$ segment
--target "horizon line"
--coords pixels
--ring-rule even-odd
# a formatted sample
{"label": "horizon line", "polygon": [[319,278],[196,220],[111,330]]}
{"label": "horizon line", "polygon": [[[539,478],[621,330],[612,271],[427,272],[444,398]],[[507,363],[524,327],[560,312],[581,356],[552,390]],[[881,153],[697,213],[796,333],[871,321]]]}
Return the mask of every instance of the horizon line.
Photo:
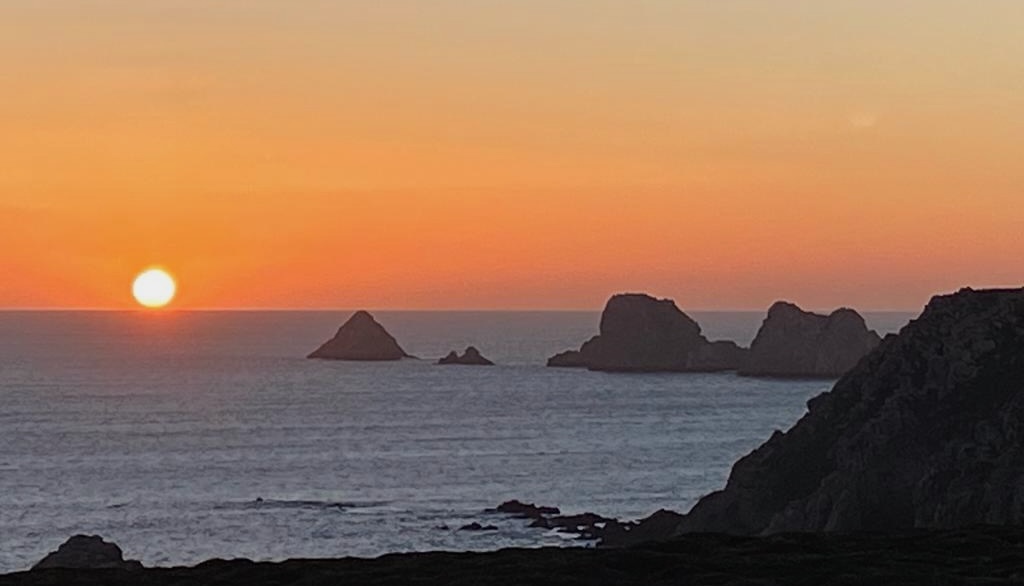
{"label": "horizon line", "polygon": [[[171,313],[278,313],[353,312],[362,310],[374,312],[497,313],[599,313],[605,308],[402,308],[370,308],[364,307],[220,307],[168,308],[151,309],[126,307],[122,308],[110,307],[0,307],[0,313],[41,313],[45,312],[60,313],[144,313],[150,314]],[[857,308],[847,305],[831,308],[800,307],[806,311],[817,312],[831,312],[844,307],[863,313],[919,313],[924,307],[914,309],[896,308]],[[768,308],[679,308],[682,312],[723,313],[767,313]]]}

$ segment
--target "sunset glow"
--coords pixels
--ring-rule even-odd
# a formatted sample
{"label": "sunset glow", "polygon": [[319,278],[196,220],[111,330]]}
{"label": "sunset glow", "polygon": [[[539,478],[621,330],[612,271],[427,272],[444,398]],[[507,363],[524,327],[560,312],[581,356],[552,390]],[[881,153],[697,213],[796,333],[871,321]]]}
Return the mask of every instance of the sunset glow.
{"label": "sunset glow", "polygon": [[1024,139],[1024,3],[996,0],[974,5],[934,0],[831,2],[732,0],[453,2],[164,2],[55,0],[5,3],[0,10],[0,84],[4,98],[0,147],[0,307],[127,307],[123,286],[148,259],[164,259],[190,286],[175,303],[181,308],[599,308],[612,292],[637,290],[674,298],[687,309],[764,309],[781,297],[811,308],[918,309],[936,291],[1018,284],[1024,274],[1024,167],[1018,163]]}

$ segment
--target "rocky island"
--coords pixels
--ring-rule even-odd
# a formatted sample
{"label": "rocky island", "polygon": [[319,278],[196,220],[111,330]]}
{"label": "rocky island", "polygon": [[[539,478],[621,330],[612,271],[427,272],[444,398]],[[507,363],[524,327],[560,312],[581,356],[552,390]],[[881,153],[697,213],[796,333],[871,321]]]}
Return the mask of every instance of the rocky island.
{"label": "rocky island", "polygon": [[313,359],[345,360],[352,361],[392,361],[410,357],[401,347],[392,335],[366,311],[357,311],[343,324],[334,337],[326,342],[307,357]]}
{"label": "rocky island", "polygon": [[579,351],[564,352],[548,359],[548,367],[583,367],[597,371],[622,372],[713,372],[739,369],[745,359],[746,350],[729,341],[710,342],[701,332],[700,326],[668,299],[656,299],[646,294],[621,294],[611,297],[602,313],[598,335],[583,344]]}
{"label": "rocky island", "polygon": [[483,366],[494,366],[493,362],[482,355],[478,349],[473,346],[468,346],[461,356],[454,350],[438,361],[438,365],[460,365]]}
{"label": "rocky island", "polygon": [[866,355],[881,343],[880,335],[868,328],[862,316],[852,309],[842,308],[826,316],[804,311],[792,303],[778,301],[770,309],[740,370],[740,374],[751,376],[804,377],[837,378],[851,369]]}

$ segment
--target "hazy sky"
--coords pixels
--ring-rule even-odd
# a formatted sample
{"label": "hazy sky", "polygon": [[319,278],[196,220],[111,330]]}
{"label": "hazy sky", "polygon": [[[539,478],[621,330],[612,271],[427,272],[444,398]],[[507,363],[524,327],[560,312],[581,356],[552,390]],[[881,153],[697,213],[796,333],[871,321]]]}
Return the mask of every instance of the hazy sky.
{"label": "hazy sky", "polygon": [[382,2],[331,0],[4,0],[0,13],[0,307],[131,307],[131,277],[149,264],[165,265],[180,281],[179,307],[597,308],[611,292],[629,290],[673,297],[685,308],[764,308],[781,297],[812,307],[918,308],[934,293],[966,286],[1019,285],[1024,274],[1024,3],[1019,0],[798,1],[794,0],[389,0]]}

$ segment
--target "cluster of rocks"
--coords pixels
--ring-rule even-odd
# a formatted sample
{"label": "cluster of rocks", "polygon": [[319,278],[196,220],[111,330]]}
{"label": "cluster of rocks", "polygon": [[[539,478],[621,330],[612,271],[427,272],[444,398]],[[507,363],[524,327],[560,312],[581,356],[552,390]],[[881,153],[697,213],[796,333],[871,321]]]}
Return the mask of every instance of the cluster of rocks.
{"label": "cluster of rocks", "polygon": [[[767,442],[736,463],[724,489],[704,497],[672,526],[649,532],[658,539],[695,531],[753,535],[798,531],[892,531],[910,528],[952,528],[983,524],[1024,524],[1024,307],[1024,290],[966,291],[934,298],[920,316],[895,336],[891,336],[836,383],[833,389],[809,401],[807,414],[787,432],[776,432]],[[629,540],[609,541],[609,545],[624,544]]]}
{"label": "cluster of rocks", "polygon": [[453,350],[447,355],[439,360],[437,364],[444,365],[459,365],[482,366],[491,366],[495,363],[484,357],[477,348],[469,345],[461,356]]}
{"label": "cluster of rocks", "polygon": [[485,510],[484,514],[503,514],[519,519],[530,520],[529,527],[556,531],[563,533],[576,535],[579,539],[598,540],[629,530],[635,524],[589,512],[573,515],[563,515],[558,507],[540,506],[511,499],[494,508]]}
{"label": "cluster of rocks", "polygon": [[[407,358],[415,358],[404,350],[393,336],[367,311],[361,310],[355,313],[344,323],[333,337],[306,357],[312,359],[355,361],[395,361]],[[483,356],[477,348],[469,345],[461,356],[454,350],[437,362],[441,365],[460,365],[489,366],[495,364]]]}
{"label": "cluster of rocks", "polygon": [[850,368],[881,342],[879,335],[868,329],[862,317],[853,310],[841,309],[828,316],[805,312],[793,304],[781,302],[772,307],[749,350],[729,341],[710,341],[703,335],[699,324],[679,309],[673,301],[640,294],[622,294],[611,297],[602,314],[598,335],[585,342],[580,349],[563,352],[548,359],[548,367],[581,367],[596,371],[619,372],[700,372],[733,371],[752,376],[837,377]]}
{"label": "cluster of rocks", "polygon": [[[710,341],[703,335],[700,325],[668,299],[657,299],[644,294],[621,294],[611,297],[602,313],[598,334],[583,344],[579,350],[569,350],[551,357],[546,364],[552,367],[575,367],[608,372],[703,372],[736,371],[747,376],[837,377],[848,370],[881,342],[878,334],[868,329],[862,317],[851,309],[841,309],[827,316],[806,312],[791,303],[779,302],[770,309],[751,347],[743,348],[731,341]],[[359,361],[390,361],[412,358],[389,332],[366,311],[358,311],[342,325],[334,337],[310,354],[308,358]],[[470,345],[461,355],[454,350],[436,362],[441,365],[489,366],[495,364]]]}

